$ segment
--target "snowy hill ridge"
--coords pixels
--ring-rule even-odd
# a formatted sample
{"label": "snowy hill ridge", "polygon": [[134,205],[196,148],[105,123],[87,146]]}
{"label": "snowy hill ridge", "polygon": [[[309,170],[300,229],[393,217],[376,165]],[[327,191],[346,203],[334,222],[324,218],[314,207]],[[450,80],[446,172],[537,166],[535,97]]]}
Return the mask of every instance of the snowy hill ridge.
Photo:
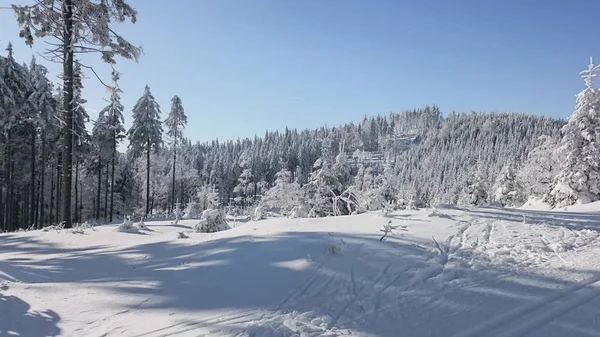
{"label": "snowy hill ridge", "polygon": [[[0,336],[392,336],[400,335],[413,336],[587,336],[600,328],[595,309],[600,303],[599,221],[600,203],[572,207],[569,211],[542,210],[540,203],[519,209],[442,207],[433,209],[395,211],[386,217],[379,213],[315,219],[291,219],[281,218],[235,223],[233,229],[209,234],[192,232],[194,221],[184,219],[179,225],[158,221],[146,221],[147,229],[134,234],[117,232],[115,224],[89,228],[79,235],[66,230],[33,231],[0,235]],[[380,230],[389,220],[395,229],[382,240]],[[182,230],[187,238],[177,239]]]}

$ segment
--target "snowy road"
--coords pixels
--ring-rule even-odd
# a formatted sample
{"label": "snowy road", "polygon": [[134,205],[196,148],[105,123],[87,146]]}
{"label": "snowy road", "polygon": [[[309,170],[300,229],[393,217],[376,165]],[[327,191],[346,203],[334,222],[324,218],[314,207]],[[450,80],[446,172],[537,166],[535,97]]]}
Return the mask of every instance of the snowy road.
{"label": "snowy road", "polygon": [[[177,232],[192,227],[192,220],[176,226],[163,222],[148,222],[150,231],[139,234],[117,233],[112,226],[101,226],[84,234],[50,231],[0,235],[0,336],[353,336],[483,336],[600,336],[600,239],[593,225],[598,217],[590,212],[554,214],[537,211],[485,209],[473,210],[443,209],[399,212],[387,218],[377,214],[321,219],[275,219],[243,223],[229,231],[213,234],[189,233],[190,239],[177,239]],[[398,228],[381,243],[379,229],[390,219]]]}

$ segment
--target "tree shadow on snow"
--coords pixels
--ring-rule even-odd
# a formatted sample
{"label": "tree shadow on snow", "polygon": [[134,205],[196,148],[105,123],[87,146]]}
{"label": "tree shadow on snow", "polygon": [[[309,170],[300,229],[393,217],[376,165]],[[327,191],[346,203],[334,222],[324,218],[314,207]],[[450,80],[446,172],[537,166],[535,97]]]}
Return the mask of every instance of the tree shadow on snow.
{"label": "tree shadow on snow", "polygon": [[4,295],[0,292],[0,337],[19,336],[38,336],[42,337],[59,336],[61,332],[57,325],[60,320],[59,315],[52,310],[36,311],[32,310],[29,304],[16,296]]}
{"label": "tree shadow on snow", "polygon": [[448,209],[458,210],[477,217],[493,220],[499,220],[517,222],[522,222],[525,224],[544,224],[557,227],[564,227],[577,230],[586,229],[600,230],[600,212],[569,212],[547,211],[542,211],[518,209],[487,206],[488,207],[468,208],[461,208],[456,206]]}
{"label": "tree shadow on snow", "polygon": [[[158,330],[142,331],[137,336],[176,335],[186,332],[218,327],[222,333],[273,336],[289,336],[294,329],[310,336],[326,336],[331,326],[375,336],[422,336],[494,336],[504,329],[527,323],[533,333],[526,336],[600,336],[584,332],[600,331],[600,302],[589,285],[581,286],[582,290],[591,292],[589,302],[573,309],[558,311],[559,320],[547,314],[541,321],[550,319],[553,323],[545,327],[524,317],[527,308],[566,308],[570,294],[550,300],[552,295],[574,283],[531,272],[515,272],[512,267],[486,264],[485,259],[468,250],[438,249],[432,241],[422,241],[405,234],[379,242],[380,235],[353,235],[331,232],[291,232],[268,236],[241,236],[196,242],[204,234],[195,234],[189,239],[149,243],[109,251],[94,247],[69,253],[40,242],[39,252],[27,245],[21,248],[16,237],[8,250],[18,252],[19,260],[7,261],[0,265],[0,275],[4,272],[23,282],[83,283],[119,294],[133,295],[141,300],[136,306],[114,302],[115,310],[125,309],[133,312],[154,311],[174,314],[176,324]],[[50,254],[46,260],[29,259],[28,254]],[[588,277],[598,276],[597,271],[575,271]],[[478,327],[483,330],[469,334],[459,334]],[[35,239],[29,238],[31,245],[37,244]],[[220,311],[232,314],[214,314]]]}

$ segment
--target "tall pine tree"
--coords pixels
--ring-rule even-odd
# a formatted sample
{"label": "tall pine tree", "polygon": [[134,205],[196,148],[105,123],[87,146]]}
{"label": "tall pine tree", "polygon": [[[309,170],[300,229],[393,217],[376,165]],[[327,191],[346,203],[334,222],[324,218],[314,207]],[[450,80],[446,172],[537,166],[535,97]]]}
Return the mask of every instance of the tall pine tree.
{"label": "tall pine tree", "polygon": [[149,86],[146,85],[144,93],[133,108],[133,124],[128,131],[129,147],[134,157],[140,157],[145,151],[146,155],[147,165],[146,190],[146,202],[145,215],[148,216],[150,209],[150,155],[152,151],[156,151],[162,144],[162,133],[163,131],[160,119],[160,107],[151,92]]}
{"label": "tall pine tree", "polygon": [[593,81],[600,66],[594,65],[591,57],[590,63],[587,69],[580,72],[585,81],[586,88],[577,95],[575,110],[569,118],[568,122],[563,128],[563,134],[561,152],[566,155],[560,171],[553,182],[551,190],[546,196],[546,200],[553,206],[562,206],[571,205],[577,202],[585,203],[600,200],[600,90],[593,88]]}
{"label": "tall pine tree", "polygon": [[171,102],[172,103],[170,112],[168,116],[165,120],[165,124],[167,128],[167,134],[171,139],[171,143],[173,152],[172,175],[171,198],[170,210],[173,212],[176,196],[175,198],[176,175],[177,146],[179,141],[183,138],[183,129],[187,124],[187,120],[181,100],[176,94],[172,99]]}

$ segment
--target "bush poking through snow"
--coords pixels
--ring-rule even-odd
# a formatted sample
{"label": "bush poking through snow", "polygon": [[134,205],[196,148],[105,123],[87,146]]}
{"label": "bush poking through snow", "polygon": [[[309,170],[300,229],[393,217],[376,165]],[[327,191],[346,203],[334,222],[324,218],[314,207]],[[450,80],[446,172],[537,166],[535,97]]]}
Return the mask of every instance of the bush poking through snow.
{"label": "bush poking through snow", "polygon": [[139,231],[137,226],[134,225],[133,221],[132,221],[128,218],[126,218],[123,223],[118,226],[116,230],[117,232],[132,233],[136,233]]}
{"label": "bush poking through snow", "polygon": [[176,238],[181,239],[186,239],[190,237],[183,232],[178,232],[178,237]]}
{"label": "bush poking through snow", "polygon": [[324,251],[324,254],[335,255],[340,255],[342,252],[342,248],[338,245],[333,244],[327,246]]}
{"label": "bush poking through snow", "polygon": [[136,226],[138,230],[143,230],[150,231],[150,229],[145,225],[144,218],[141,219],[141,220]]}
{"label": "bush poking through snow", "polygon": [[380,241],[383,241],[387,234],[392,232],[395,229],[399,227],[397,226],[393,226],[391,225],[392,221],[391,220],[385,225],[384,225],[382,229],[379,230],[385,234],[380,238]]}
{"label": "bush poking through snow", "polygon": [[434,238],[436,237],[432,237],[433,240],[440,254],[440,259],[441,257],[442,261],[440,261],[442,265],[447,263],[449,255],[450,247],[450,242],[451,238],[447,239],[447,241],[442,245]]}
{"label": "bush poking through snow", "polygon": [[255,221],[262,220],[266,219],[268,214],[262,206],[257,206],[254,211],[254,214],[252,219]]}
{"label": "bush poking through snow", "polygon": [[59,232],[63,229],[64,229],[65,224],[63,223],[59,224],[61,225],[51,225],[43,228],[42,230],[43,232],[47,232],[51,230],[55,230],[55,231]]}
{"label": "bush poking through snow", "polygon": [[452,219],[452,218],[450,215],[443,213],[438,210],[434,208],[430,214],[429,213],[428,217],[437,217],[441,218]]}
{"label": "bush poking through snow", "polygon": [[303,203],[301,204],[293,207],[291,212],[290,214],[290,218],[307,218],[311,209],[310,205],[306,204],[307,203]]}
{"label": "bush poking through snow", "polygon": [[225,220],[225,216],[221,210],[213,209],[208,209],[203,212],[200,221],[195,225],[194,230],[201,233],[212,233],[226,230],[230,228]]}

